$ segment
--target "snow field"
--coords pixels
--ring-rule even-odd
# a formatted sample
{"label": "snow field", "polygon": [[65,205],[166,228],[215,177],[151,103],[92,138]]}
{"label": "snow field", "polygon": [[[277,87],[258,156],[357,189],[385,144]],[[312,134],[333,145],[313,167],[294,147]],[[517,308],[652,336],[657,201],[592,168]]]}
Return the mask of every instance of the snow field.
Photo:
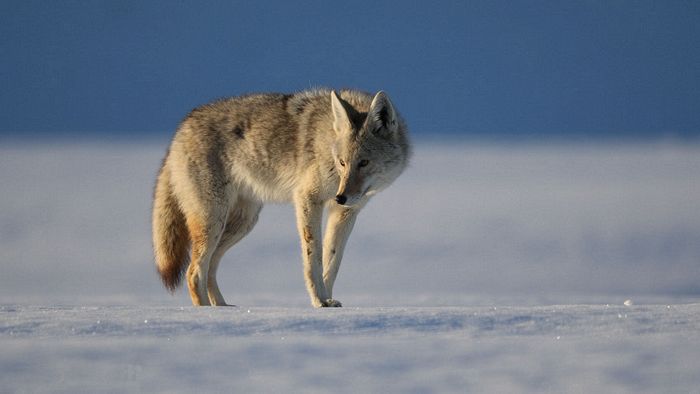
{"label": "snow field", "polygon": [[413,164],[396,184],[377,196],[361,214],[349,242],[334,294],[346,307],[338,310],[311,310],[304,288],[292,208],[279,205],[266,206],[254,231],[225,256],[218,274],[222,293],[237,308],[192,308],[185,290],[169,296],[155,273],[150,250],[150,205],[153,180],[168,141],[131,143],[0,143],[0,392],[538,392],[696,392],[700,384],[700,242],[700,147],[670,144],[497,146],[458,142],[448,145],[417,141]]}
{"label": "snow field", "polygon": [[692,392],[700,383],[696,368],[700,347],[700,304],[681,305],[620,306],[474,307],[431,308],[349,308],[317,311],[306,308],[273,308],[113,307],[52,307],[6,306],[1,308],[0,342],[2,346],[0,384],[9,392],[85,392],[89,391],[172,392],[324,392]]}

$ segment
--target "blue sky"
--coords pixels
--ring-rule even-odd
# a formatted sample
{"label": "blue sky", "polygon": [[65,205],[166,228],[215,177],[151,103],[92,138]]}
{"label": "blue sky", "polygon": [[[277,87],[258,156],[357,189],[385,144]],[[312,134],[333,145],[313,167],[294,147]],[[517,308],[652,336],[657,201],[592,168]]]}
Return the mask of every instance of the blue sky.
{"label": "blue sky", "polygon": [[600,1],[459,1],[449,2],[207,1],[6,1],[0,2],[0,88],[0,135],[130,134],[170,134],[190,108],[215,98],[257,91],[294,91],[316,86],[355,87],[370,91],[387,90],[415,134],[508,138],[529,137],[618,138],[697,138],[700,134],[700,1]]}

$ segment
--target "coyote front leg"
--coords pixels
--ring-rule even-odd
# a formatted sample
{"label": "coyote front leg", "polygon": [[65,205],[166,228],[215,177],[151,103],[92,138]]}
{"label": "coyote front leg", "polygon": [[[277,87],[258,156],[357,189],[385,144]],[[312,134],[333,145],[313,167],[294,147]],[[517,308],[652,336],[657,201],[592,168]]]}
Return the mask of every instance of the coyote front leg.
{"label": "coyote front leg", "polygon": [[297,221],[297,225],[301,240],[301,244],[304,276],[307,290],[311,300],[311,304],[315,307],[324,307],[329,306],[326,301],[328,299],[324,285],[323,279],[322,254],[320,238],[321,236],[321,224],[323,209],[322,204],[313,200],[305,195],[299,195],[295,200],[295,208]]}
{"label": "coyote front leg", "polygon": [[344,249],[355,222],[358,210],[356,209],[339,206],[332,202],[328,209],[328,218],[326,231],[323,244],[323,278],[327,296],[330,302],[337,303],[340,307],[340,302],[333,300],[333,287],[343,255]]}

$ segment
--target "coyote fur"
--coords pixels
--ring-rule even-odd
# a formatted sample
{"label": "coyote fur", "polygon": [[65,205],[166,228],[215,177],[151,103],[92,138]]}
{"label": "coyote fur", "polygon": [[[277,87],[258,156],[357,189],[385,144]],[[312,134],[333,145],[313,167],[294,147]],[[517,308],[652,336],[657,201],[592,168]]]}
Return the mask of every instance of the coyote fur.
{"label": "coyote fur", "polygon": [[[219,100],[196,108],[181,122],[164,159],[156,182],[153,206],[153,242],[156,265],[165,286],[172,291],[178,286],[184,273],[193,305],[227,305],[216,281],[216,272],[223,254],[252,230],[264,202],[293,202],[301,242],[304,280],[313,307],[338,307],[342,304],[333,298],[333,289],[346,242],[360,210],[372,196],[393,182],[406,167],[411,152],[405,124],[387,95],[380,91],[375,95],[353,90],[313,90],[292,94],[256,94]],[[321,239],[324,206],[328,216],[325,234]]]}

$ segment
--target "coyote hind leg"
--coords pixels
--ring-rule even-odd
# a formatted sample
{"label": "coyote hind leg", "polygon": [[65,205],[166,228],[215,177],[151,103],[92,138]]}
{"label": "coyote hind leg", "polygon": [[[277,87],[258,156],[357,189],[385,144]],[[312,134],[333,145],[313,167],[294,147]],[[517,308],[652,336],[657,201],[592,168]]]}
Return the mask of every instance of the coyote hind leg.
{"label": "coyote hind leg", "polygon": [[235,207],[232,208],[228,215],[225,228],[217,246],[211,258],[208,273],[207,287],[208,297],[211,305],[219,306],[223,306],[227,305],[220,291],[216,278],[216,273],[221,259],[227,250],[238,242],[248,234],[257,222],[259,213],[262,207],[262,203],[251,201],[244,201],[239,199]]}
{"label": "coyote hind leg", "polygon": [[189,292],[194,306],[203,306],[210,305],[207,289],[208,289],[208,279],[210,267],[210,261],[217,246],[224,229],[224,225],[226,216],[226,212],[219,212],[215,211],[210,213],[209,218],[197,217],[191,214],[187,218],[187,225],[191,240],[191,260],[186,275]]}

